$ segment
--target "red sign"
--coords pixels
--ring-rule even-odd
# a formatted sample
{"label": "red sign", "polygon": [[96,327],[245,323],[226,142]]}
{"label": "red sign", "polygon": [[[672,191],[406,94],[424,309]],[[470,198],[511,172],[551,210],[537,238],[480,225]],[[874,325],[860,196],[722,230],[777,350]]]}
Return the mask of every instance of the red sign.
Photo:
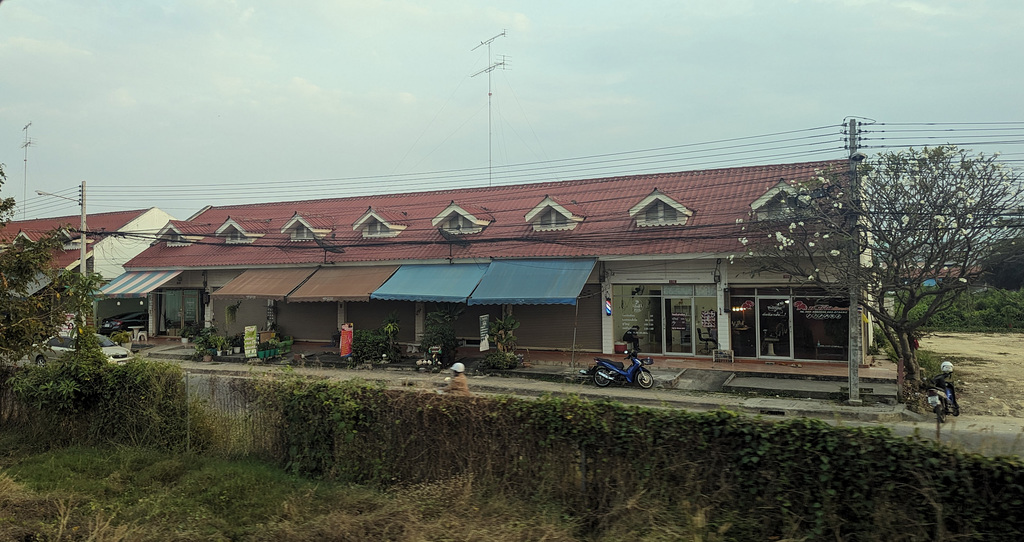
{"label": "red sign", "polygon": [[340,350],[339,352],[340,356],[348,356],[352,354],[354,328],[352,323],[347,323],[342,325],[340,332]]}

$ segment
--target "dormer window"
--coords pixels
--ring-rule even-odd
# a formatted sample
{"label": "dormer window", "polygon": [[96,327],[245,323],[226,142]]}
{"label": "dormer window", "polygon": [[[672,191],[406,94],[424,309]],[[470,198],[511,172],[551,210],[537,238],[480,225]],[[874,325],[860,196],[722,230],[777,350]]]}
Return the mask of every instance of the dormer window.
{"label": "dormer window", "polygon": [[331,232],[333,227],[331,222],[322,217],[314,216],[303,217],[296,212],[291,219],[282,227],[281,232],[289,234],[290,241],[310,241],[319,238],[321,239]]}
{"label": "dormer window", "polygon": [[389,236],[392,232],[384,223],[378,220],[368,220],[364,232],[364,236],[371,237]]}
{"label": "dormer window", "polygon": [[432,220],[432,225],[441,229],[447,233],[459,235],[478,233],[491,223],[489,212],[483,208],[465,208],[452,201],[445,209]]}
{"label": "dormer window", "polygon": [[678,214],[676,209],[662,201],[658,201],[647,207],[645,211],[645,221],[648,223],[676,223]]}
{"label": "dormer window", "polygon": [[231,243],[245,243],[249,241],[244,234],[236,229],[231,229],[226,236],[226,242]]}
{"label": "dormer window", "polygon": [[252,243],[258,238],[263,236],[265,231],[265,223],[239,218],[228,217],[226,221],[216,230],[215,234],[225,239],[225,244],[247,244]]}
{"label": "dormer window", "polygon": [[167,234],[160,237],[165,240],[168,246],[187,246],[192,244],[187,238],[179,233],[175,232],[171,232]]}
{"label": "dormer window", "polygon": [[381,210],[376,210],[371,207],[353,224],[353,230],[362,232],[364,238],[377,237],[395,237],[402,231],[406,229],[406,225],[397,222],[405,213],[391,213]]}
{"label": "dormer window", "polygon": [[62,248],[65,250],[79,250],[81,239],[79,234],[73,234],[67,230],[61,230],[62,244]]}
{"label": "dormer window", "polygon": [[653,192],[630,209],[630,216],[636,220],[636,224],[641,227],[656,226],[685,225],[689,217],[693,215],[693,211],[656,189]]}
{"label": "dormer window", "polygon": [[559,228],[568,225],[568,218],[564,215],[553,208],[549,208],[541,214],[537,224],[542,228],[547,229]]}
{"label": "dormer window", "polygon": [[160,230],[156,236],[157,242],[161,241],[165,242],[169,246],[186,246],[203,239],[204,236],[203,231],[209,232],[210,225],[206,224],[196,224],[183,221],[171,221]]}
{"label": "dormer window", "polygon": [[800,198],[797,188],[787,183],[783,180],[760,197],[751,204],[751,209],[756,220],[766,220],[785,219],[793,217],[796,213]]}
{"label": "dormer window", "polygon": [[291,236],[291,240],[314,240],[314,235],[311,229],[299,223],[293,230]]}
{"label": "dormer window", "polygon": [[532,224],[535,231],[548,231],[571,230],[584,220],[584,217],[569,210],[569,209],[548,196],[528,213],[525,218],[527,222]]}

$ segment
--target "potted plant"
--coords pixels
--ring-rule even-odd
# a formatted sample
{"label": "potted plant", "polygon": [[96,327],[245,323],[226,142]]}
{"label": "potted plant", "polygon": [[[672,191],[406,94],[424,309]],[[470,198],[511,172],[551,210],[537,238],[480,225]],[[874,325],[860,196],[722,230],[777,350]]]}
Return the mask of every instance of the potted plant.
{"label": "potted plant", "polygon": [[230,338],[230,345],[234,354],[239,354],[244,346],[244,335],[241,333],[237,333]]}
{"label": "potted plant", "polygon": [[181,337],[182,343],[187,343],[198,335],[200,331],[200,329],[198,325],[194,323],[188,323],[181,329]]}
{"label": "potted plant", "polygon": [[257,358],[262,359],[267,359],[270,355],[271,349],[271,345],[269,341],[263,341],[257,344]]}
{"label": "potted plant", "polygon": [[122,330],[114,333],[110,336],[111,341],[125,348],[130,352],[132,344],[132,338],[131,333]]}
{"label": "potted plant", "polygon": [[294,338],[288,335],[283,335],[279,341],[279,348],[281,354],[286,354],[290,352],[291,348],[294,343]]}
{"label": "potted plant", "polygon": [[217,351],[217,355],[224,355],[227,351],[229,344],[228,338],[224,336],[215,335],[210,337],[210,342],[213,348]]}

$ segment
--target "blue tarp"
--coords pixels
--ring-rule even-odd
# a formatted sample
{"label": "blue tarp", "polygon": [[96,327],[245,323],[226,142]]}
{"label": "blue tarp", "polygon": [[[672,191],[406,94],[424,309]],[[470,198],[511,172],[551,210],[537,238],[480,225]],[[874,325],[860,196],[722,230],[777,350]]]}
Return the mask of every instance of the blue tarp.
{"label": "blue tarp", "polygon": [[489,264],[438,264],[434,265],[403,265],[379,288],[369,295],[371,299],[417,301],[452,302],[465,302],[487,270]]}
{"label": "blue tarp", "polygon": [[493,260],[468,301],[468,305],[497,304],[564,304],[575,305],[578,297],[593,269],[596,260],[590,259],[520,259],[516,260]]}

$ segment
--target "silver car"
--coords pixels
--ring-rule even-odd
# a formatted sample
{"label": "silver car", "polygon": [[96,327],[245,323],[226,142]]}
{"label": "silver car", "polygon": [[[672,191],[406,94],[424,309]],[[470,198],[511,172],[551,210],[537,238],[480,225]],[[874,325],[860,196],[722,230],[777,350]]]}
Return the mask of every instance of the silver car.
{"label": "silver car", "polygon": [[[32,359],[38,365],[43,365],[49,361],[57,358],[67,351],[73,351],[75,348],[75,338],[67,336],[57,336],[48,340],[34,356]],[[108,338],[100,334],[96,334],[96,338],[101,348],[106,355],[109,362],[114,363],[123,363],[129,358],[131,352],[113,342]]]}

